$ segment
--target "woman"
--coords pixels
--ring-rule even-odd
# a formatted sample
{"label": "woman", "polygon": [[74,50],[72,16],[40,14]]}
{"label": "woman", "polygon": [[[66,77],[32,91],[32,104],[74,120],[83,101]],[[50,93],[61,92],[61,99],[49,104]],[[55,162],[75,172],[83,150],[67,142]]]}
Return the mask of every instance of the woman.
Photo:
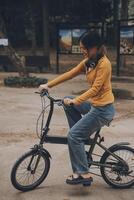
{"label": "woman", "polygon": [[[81,95],[75,98],[71,96],[64,98],[64,103],[66,107],[66,113],[68,120],[70,128],[68,135],[68,141],[69,153],[73,172],[74,173],[67,178],[66,183],[71,184],[78,184],[89,183],[89,186],[93,180],[89,171],[88,163],[87,158],[85,151],[83,139],[89,138],[92,134],[103,126],[108,124],[113,119],[115,112],[113,104],[114,98],[112,91],[111,82],[111,64],[107,57],[106,58],[105,48],[98,33],[91,31],[83,34],[80,38],[80,47],[85,57],[86,58],[71,70],[59,76],[46,84],[40,85],[39,90],[48,89],[58,84],[70,79],[83,72],[86,74],[87,81],[91,86],[88,90]],[[74,106],[70,106],[71,103]]]}

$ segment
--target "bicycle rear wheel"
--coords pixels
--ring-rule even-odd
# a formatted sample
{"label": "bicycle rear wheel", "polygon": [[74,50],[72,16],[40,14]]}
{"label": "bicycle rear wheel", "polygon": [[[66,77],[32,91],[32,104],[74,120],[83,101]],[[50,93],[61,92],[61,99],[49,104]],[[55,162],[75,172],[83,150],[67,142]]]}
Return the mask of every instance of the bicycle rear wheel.
{"label": "bicycle rear wheel", "polygon": [[17,189],[23,191],[28,191],[33,189],[40,185],[44,180],[47,176],[50,168],[50,161],[49,157],[40,151],[40,153],[38,150],[35,154],[35,151],[32,150],[23,155],[17,160],[12,169],[11,174],[11,181],[13,186]]}
{"label": "bicycle rear wheel", "polygon": [[117,146],[112,149],[110,149],[110,152],[115,154],[123,160],[125,164],[124,165],[122,161],[120,161],[107,152],[104,153],[102,157],[101,162],[103,164],[111,165],[111,168],[109,168],[105,166],[101,166],[100,169],[102,176],[106,183],[115,188],[126,189],[124,188],[129,188],[134,185],[134,149],[131,148],[127,146]]}

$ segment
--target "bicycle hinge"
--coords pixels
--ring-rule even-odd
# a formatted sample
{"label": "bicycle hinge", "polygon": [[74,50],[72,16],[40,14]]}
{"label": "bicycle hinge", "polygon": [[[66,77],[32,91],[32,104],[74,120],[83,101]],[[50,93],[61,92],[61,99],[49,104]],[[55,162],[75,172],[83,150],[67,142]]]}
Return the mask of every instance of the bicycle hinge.
{"label": "bicycle hinge", "polygon": [[104,137],[100,137],[99,142],[100,143],[104,142]]}
{"label": "bicycle hinge", "polygon": [[44,133],[47,134],[50,129],[51,128],[46,127],[44,128],[43,129]]}

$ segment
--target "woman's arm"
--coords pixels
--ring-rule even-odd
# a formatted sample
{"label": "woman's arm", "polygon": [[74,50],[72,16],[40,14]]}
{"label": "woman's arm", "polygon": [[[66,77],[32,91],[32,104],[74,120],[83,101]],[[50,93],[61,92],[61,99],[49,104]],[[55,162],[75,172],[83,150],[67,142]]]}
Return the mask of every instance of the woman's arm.
{"label": "woman's arm", "polygon": [[59,84],[67,80],[71,79],[79,74],[83,71],[84,71],[84,65],[85,59],[83,60],[75,67],[69,71],[64,73],[53,80],[49,81],[47,84],[48,87],[50,88]]}
{"label": "woman's arm", "polygon": [[107,78],[109,74],[111,69],[111,65],[109,61],[109,63],[107,62],[105,63],[103,62],[99,64],[97,71],[95,80],[93,84],[90,89],[85,92],[81,95],[77,97],[74,99],[73,100],[74,104],[80,104],[85,101],[94,96],[99,92],[103,84]]}

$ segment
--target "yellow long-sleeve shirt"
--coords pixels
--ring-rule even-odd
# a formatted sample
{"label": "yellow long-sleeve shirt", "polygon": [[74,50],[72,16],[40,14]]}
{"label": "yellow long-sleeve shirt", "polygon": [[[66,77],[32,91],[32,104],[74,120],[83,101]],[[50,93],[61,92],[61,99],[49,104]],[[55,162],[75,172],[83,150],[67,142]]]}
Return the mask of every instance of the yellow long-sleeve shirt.
{"label": "yellow long-sleeve shirt", "polygon": [[114,102],[114,96],[112,92],[111,79],[111,75],[112,71],[111,64],[108,58],[104,55],[99,61],[96,67],[95,68],[88,71],[85,70],[85,63],[86,59],[85,59],[82,61],[75,67],[69,71],[65,73],[64,73],[53,80],[48,82],[48,87],[52,87],[67,80],[71,79],[76,76],[82,72],[85,72],[87,80],[90,86],[88,90],[81,95],[75,98],[74,100],[75,104],[80,104],[85,101],[88,100],[94,106],[103,106]]}

